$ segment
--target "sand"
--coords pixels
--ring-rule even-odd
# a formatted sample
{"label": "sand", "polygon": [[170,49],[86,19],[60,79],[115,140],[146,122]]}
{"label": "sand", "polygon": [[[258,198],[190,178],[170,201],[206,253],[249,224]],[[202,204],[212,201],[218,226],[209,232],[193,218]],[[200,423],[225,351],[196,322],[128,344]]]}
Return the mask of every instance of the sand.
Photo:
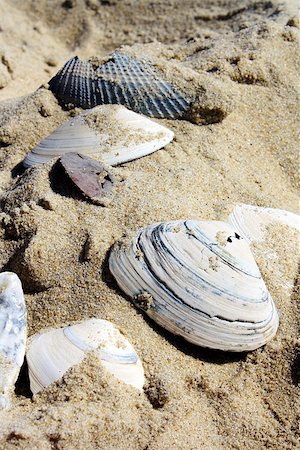
{"label": "sand", "polygon": [[[43,449],[177,449],[299,449],[299,323],[297,271],[299,242],[297,233],[285,226],[271,228],[266,242],[253,245],[253,252],[280,314],[280,326],[276,337],[264,347],[248,354],[229,354],[197,348],[164,331],[136,309],[119,289],[108,270],[107,257],[111,245],[123,235],[154,222],[187,218],[225,220],[236,202],[281,208],[296,212],[299,208],[299,137],[299,19],[296,14],[297,2],[279,3],[272,1],[195,1],[72,0],[60,1],[0,0],[1,13],[0,20],[0,191],[1,199],[0,258],[1,270],[15,271],[22,279],[28,312],[28,331],[30,335],[46,327],[59,326],[92,317],[100,317],[112,321],[135,346],[145,368],[146,384],[142,393],[115,380],[101,368],[93,354],[42,393],[31,398],[26,365],[19,376],[11,409],[0,413],[0,448]],[[120,46],[133,55],[148,58],[173,84],[197,96],[189,120],[158,120],[175,132],[175,140],[161,151],[112,169],[118,180],[113,201],[107,208],[70,196],[53,171],[53,162],[23,172],[20,164],[27,152],[75,112],[61,108],[46,84],[68,58],[76,54],[81,57],[102,56]]]}

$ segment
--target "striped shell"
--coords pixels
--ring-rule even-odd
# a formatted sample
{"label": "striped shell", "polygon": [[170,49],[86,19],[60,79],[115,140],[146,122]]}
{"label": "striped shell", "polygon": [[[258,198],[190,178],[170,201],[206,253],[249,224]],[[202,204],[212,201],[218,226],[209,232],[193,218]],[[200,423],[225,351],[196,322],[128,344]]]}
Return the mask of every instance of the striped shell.
{"label": "striped shell", "polygon": [[8,407],[10,403],[10,396],[12,392],[24,359],[25,348],[27,328],[26,321],[26,310],[23,292],[20,280],[16,274],[9,272],[4,272],[0,274],[0,408]]}
{"label": "striped shell", "polygon": [[188,108],[190,103],[184,94],[175,89],[171,84],[161,78],[150,64],[118,52],[114,52],[108,61],[95,68],[95,63],[81,60],[76,56],[69,60],[57,74],[50,80],[49,85],[51,90],[59,100],[66,104],[70,103],[81,108],[90,108],[103,104],[121,104],[134,111],[151,117],[164,118],[180,118]]}
{"label": "striped shell", "polygon": [[232,225],[239,233],[241,236],[249,242],[256,241],[263,241],[269,226],[273,224],[278,224],[287,225],[299,231],[300,231],[300,216],[291,212],[279,209],[267,208],[243,204],[240,204],[235,206],[234,210],[229,217],[229,221]]}
{"label": "striped shell", "polygon": [[51,159],[70,152],[76,152],[101,161],[108,165],[115,165],[130,161],[152,153],[170,143],[174,136],[173,132],[167,128],[141,115],[135,113],[120,105],[103,105],[86,111],[64,123],[51,134],[39,143],[26,157],[23,162],[26,168],[33,165],[45,163]]}
{"label": "striped shell", "polygon": [[134,303],[146,312],[149,317],[171,332],[182,337],[196,345],[228,351],[244,351],[253,350],[265,344],[275,335],[278,325],[278,316],[272,299],[267,289],[247,243],[226,223],[214,221],[196,221],[189,220],[154,224],[138,231],[131,243],[118,243],[114,246],[109,259],[110,270],[122,290],[133,299]]}
{"label": "striped shell", "polygon": [[144,373],[142,364],[132,346],[119,331],[115,328],[113,324],[107,321],[93,318],[64,328],[53,329],[49,329],[30,338],[26,355],[29,371],[30,383],[31,391],[35,394],[61,378],[72,367],[80,363],[84,358],[88,351],[96,350],[99,361],[110,373],[123,382],[131,385],[140,390],[143,388],[144,380]]}

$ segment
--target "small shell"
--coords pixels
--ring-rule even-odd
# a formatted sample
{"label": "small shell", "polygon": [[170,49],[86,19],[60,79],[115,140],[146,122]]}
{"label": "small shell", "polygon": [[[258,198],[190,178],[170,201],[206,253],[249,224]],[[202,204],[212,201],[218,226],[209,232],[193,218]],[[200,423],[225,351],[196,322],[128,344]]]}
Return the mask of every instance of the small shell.
{"label": "small shell", "polygon": [[108,165],[116,165],[133,160],[152,153],[162,148],[173,140],[174,132],[141,115],[135,113],[120,105],[103,105],[86,111],[64,123],[35,147],[26,157],[23,163],[26,168],[36,164],[42,164],[54,158],[70,152],[80,153],[101,161]]}
{"label": "small shell", "polygon": [[263,241],[268,227],[273,224],[280,224],[287,225],[299,231],[300,231],[300,216],[291,212],[279,209],[267,208],[243,204],[235,205],[233,212],[229,215],[229,221],[232,225],[239,233],[241,236],[249,242],[256,241]]}
{"label": "small shell", "polygon": [[8,407],[10,403],[10,396],[12,392],[24,359],[27,327],[26,324],[26,310],[23,292],[20,280],[16,274],[9,272],[4,272],[0,274],[0,408]]}
{"label": "small shell", "polygon": [[150,64],[118,52],[114,52],[108,61],[101,65],[88,61],[81,61],[77,56],[69,60],[65,65],[49,82],[50,89],[56,96],[60,100],[65,104],[71,103],[82,108],[91,108],[97,105],[106,104],[122,104],[136,112],[152,117],[163,118],[174,118],[181,117],[188,108],[190,103],[187,97],[158,75]]}
{"label": "small shell", "polygon": [[64,328],[50,329],[42,333],[35,335],[29,339],[28,351],[26,355],[28,364],[31,391],[35,394],[61,378],[65,374],[67,370],[81,362],[88,351],[96,350],[102,365],[119,380],[131,385],[140,390],[143,388],[144,380],[144,373],[142,364],[132,346],[110,322],[98,319],[90,319],[83,322],[72,325]]}
{"label": "small shell", "polygon": [[227,223],[217,222],[192,221],[188,220],[155,224],[140,230],[129,246],[121,243],[114,246],[109,259],[110,270],[122,290],[132,298],[135,304],[146,312],[149,317],[168,330],[199,346],[228,351],[246,351],[255,349],[265,344],[275,335],[278,325],[278,316],[272,299],[266,287],[247,243]]}
{"label": "small shell", "polygon": [[86,198],[94,203],[105,206],[109,204],[112,199],[112,193],[115,182],[115,178],[108,168],[99,162],[92,159],[84,155],[70,152],[65,154],[59,159],[59,163],[63,170],[65,175],[69,177],[76,189]]}

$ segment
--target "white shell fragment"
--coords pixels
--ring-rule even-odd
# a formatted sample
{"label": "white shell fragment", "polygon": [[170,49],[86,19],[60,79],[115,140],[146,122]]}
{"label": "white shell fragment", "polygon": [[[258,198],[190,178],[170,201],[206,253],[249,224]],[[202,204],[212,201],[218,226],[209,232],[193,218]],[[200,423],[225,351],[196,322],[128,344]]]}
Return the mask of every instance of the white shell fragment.
{"label": "white shell fragment", "polygon": [[241,236],[249,242],[256,241],[263,241],[265,237],[268,227],[273,224],[278,224],[287,225],[299,231],[300,231],[300,216],[291,212],[279,209],[261,207],[243,204],[237,204],[229,217],[229,221]]}
{"label": "white shell fragment", "polygon": [[278,317],[274,303],[267,289],[247,243],[226,223],[214,221],[199,221],[187,220],[154,224],[140,230],[131,242],[118,243],[114,246],[109,259],[110,270],[122,290],[131,297],[136,305],[142,309],[161,326],[195,344],[200,346],[229,351],[244,351],[253,350],[265,344],[275,335],[278,325]]}
{"label": "white shell fragment", "polygon": [[26,324],[26,310],[23,292],[20,280],[16,274],[9,272],[4,272],[0,274],[0,408],[5,408],[10,406],[10,396],[12,392],[24,359],[27,327]]}
{"label": "white shell fragment", "polygon": [[102,365],[114,376],[125,383],[131,385],[140,390],[142,390],[144,382],[144,373],[142,364],[132,346],[119,331],[115,328],[113,324],[105,320],[97,319],[93,318],[64,328],[53,329],[49,329],[42,333],[37,334],[29,339],[28,351],[26,355],[28,364],[31,391],[35,394],[61,378],[72,367],[80,363],[86,355],[86,352],[96,350]]}
{"label": "white shell fragment", "polygon": [[108,165],[116,165],[133,160],[152,153],[162,148],[173,140],[174,134],[171,130],[155,122],[120,105],[102,105],[86,111],[64,123],[35,147],[26,157],[23,163],[26,168],[36,164],[42,164],[54,158],[69,152],[80,153],[101,161]]}

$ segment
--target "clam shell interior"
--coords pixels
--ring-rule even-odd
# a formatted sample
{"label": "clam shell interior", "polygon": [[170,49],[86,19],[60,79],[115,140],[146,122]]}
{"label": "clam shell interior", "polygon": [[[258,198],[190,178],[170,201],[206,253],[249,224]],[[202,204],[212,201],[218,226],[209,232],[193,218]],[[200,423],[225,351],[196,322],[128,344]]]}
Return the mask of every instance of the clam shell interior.
{"label": "clam shell interior", "polygon": [[65,122],[52,133],[38,144],[26,157],[23,162],[26,168],[36,164],[42,164],[54,158],[70,152],[80,153],[101,161],[108,165],[115,165],[130,161],[152,153],[170,143],[175,134],[167,128],[141,115],[135,113],[119,105],[103,105],[83,112],[79,115]]}
{"label": "clam shell interior", "polygon": [[200,346],[229,351],[245,351],[255,349],[265,344],[275,335],[278,325],[278,317],[275,306],[263,280],[246,241],[238,235],[230,225],[222,222],[186,220],[154,224],[140,230],[130,244],[120,242],[114,246],[109,259],[110,270],[122,290],[133,299],[137,306],[145,310],[148,315],[163,327],[193,343]]}
{"label": "clam shell interior", "polygon": [[233,212],[229,215],[229,221],[232,225],[241,235],[245,239],[249,242],[256,241],[263,241],[265,237],[268,227],[273,224],[280,224],[287,225],[299,231],[300,231],[300,216],[294,213],[280,209],[260,207],[244,204],[235,205]]}
{"label": "clam shell interior", "polygon": [[27,327],[26,320],[26,310],[24,297],[21,282],[16,274],[9,272],[4,272],[0,274],[0,407],[5,407],[9,406],[9,398],[17,378],[24,359]]}
{"label": "clam shell interior", "polygon": [[107,321],[99,319],[90,319],[83,322],[63,328],[55,329],[50,329],[42,333],[33,336],[29,341],[28,351],[26,355],[28,364],[31,390],[34,394],[45,388],[55,381],[59,380],[66,372],[70,368],[79,363],[84,359],[86,352],[95,350],[103,366],[118,379],[140,390],[143,388],[144,380],[144,373],[142,364],[132,346],[119,331],[115,328],[113,324]]}

